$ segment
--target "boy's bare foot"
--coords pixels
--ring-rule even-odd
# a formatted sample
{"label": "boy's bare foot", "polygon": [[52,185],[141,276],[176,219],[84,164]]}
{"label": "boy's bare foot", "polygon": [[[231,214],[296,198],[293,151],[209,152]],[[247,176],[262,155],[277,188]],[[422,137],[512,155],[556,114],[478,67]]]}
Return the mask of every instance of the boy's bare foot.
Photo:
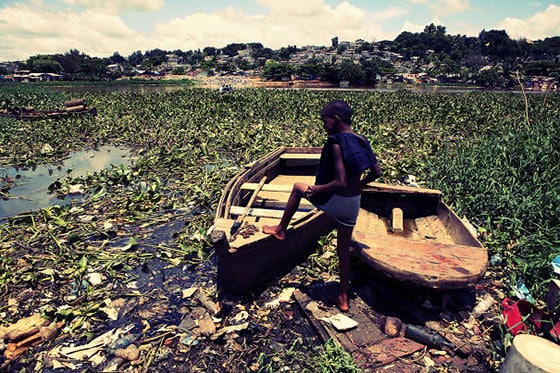
{"label": "boy's bare foot", "polygon": [[336,300],[336,305],[339,309],[340,311],[344,312],[348,312],[349,310],[349,306],[347,296],[346,294],[339,294]]}
{"label": "boy's bare foot", "polygon": [[262,227],[262,231],[263,233],[272,235],[279,240],[285,240],[286,236],[285,231],[281,230],[282,229],[278,226],[270,226],[266,225]]}

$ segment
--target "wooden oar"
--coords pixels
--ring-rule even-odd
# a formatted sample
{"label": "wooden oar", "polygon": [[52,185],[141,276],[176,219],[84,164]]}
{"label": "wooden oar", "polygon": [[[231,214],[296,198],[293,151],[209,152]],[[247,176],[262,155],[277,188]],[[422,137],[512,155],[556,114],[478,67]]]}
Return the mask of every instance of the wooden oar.
{"label": "wooden oar", "polygon": [[263,176],[254,191],[242,214],[241,214],[233,224],[231,228],[230,233],[232,235],[238,230],[253,204],[257,196],[257,195],[261,190],[267,179],[267,176]]}

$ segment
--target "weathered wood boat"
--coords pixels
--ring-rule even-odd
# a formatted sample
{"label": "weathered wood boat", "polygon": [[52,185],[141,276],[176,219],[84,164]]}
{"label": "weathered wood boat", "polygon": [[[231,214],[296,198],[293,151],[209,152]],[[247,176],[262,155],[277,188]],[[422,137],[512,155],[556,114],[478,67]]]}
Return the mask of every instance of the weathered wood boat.
{"label": "weathered wood boat", "polygon": [[248,166],[228,183],[224,190],[218,205],[211,237],[218,260],[218,276],[224,287],[235,293],[243,293],[249,289],[289,270],[306,259],[316,247],[317,240],[335,227],[334,219],[316,209],[306,200],[302,201],[288,228],[286,240],[282,241],[261,232],[263,225],[274,225],[279,222],[294,182],[299,181],[313,184],[320,156],[321,148],[300,148],[282,147]]}
{"label": "weathered wood boat", "polygon": [[363,189],[361,209],[354,232],[352,245],[363,260],[376,270],[391,278],[423,287],[437,289],[450,289],[465,288],[473,285],[483,277],[488,265],[487,251],[477,238],[469,224],[459,218],[442,200],[442,193],[438,190],[375,183],[371,183]]}
{"label": "weathered wood boat", "polygon": [[63,109],[47,110],[36,110],[31,107],[16,107],[5,109],[0,111],[0,115],[19,119],[28,120],[51,119],[59,119],[89,114],[96,116],[97,114],[97,109],[88,107],[82,99],[74,100],[65,102],[65,106]]}

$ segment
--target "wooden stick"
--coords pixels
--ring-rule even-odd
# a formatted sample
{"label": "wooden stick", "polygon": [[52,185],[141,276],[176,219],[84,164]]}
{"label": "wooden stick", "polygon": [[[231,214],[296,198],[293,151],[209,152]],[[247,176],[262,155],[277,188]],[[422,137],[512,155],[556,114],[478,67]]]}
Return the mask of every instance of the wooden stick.
{"label": "wooden stick", "polygon": [[252,194],[250,199],[242,214],[237,219],[234,223],[232,227],[231,232],[232,234],[242,225],[243,221],[247,215],[255,200],[258,194],[261,190],[267,179],[267,176],[263,176],[260,181],[259,184]]}

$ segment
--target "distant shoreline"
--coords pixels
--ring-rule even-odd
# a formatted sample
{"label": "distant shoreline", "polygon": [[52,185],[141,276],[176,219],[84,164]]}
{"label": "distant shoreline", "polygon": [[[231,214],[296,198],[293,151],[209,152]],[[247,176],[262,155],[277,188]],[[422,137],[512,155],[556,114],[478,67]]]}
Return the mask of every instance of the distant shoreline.
{"label": "distant shoreline", "polygon": [[269,81],[258,77],[234,76],[206,76],[198,75],[194,77],[187,77],[180,75],[174,75],[164,77],[123,79],[112,81],[68,81],[46,82],[6,82],[1,84],[26,84],[43,86],[62,91],[69,87],[83,87],[85,91],[89,87],[116,87],[153,86],[156,91],[158,86],[169,86],[217,89],[225,85],[230,86],[234,89],[252,88],[307,89],[360,90],[390,91],[403,90],[415,91],[424,93],[433,92],[451,93],[472,92],[515,93],[540,94],[553,93],[557,91],[546,91],[525,89],[524,92],[519,86],[509,89],[505,89],[497,87],[484,87],[461,84],[437,84],[429,83],[419,84],[395,83],[380,83],[374,86],[342,86],[324,81],[314,80]]}

